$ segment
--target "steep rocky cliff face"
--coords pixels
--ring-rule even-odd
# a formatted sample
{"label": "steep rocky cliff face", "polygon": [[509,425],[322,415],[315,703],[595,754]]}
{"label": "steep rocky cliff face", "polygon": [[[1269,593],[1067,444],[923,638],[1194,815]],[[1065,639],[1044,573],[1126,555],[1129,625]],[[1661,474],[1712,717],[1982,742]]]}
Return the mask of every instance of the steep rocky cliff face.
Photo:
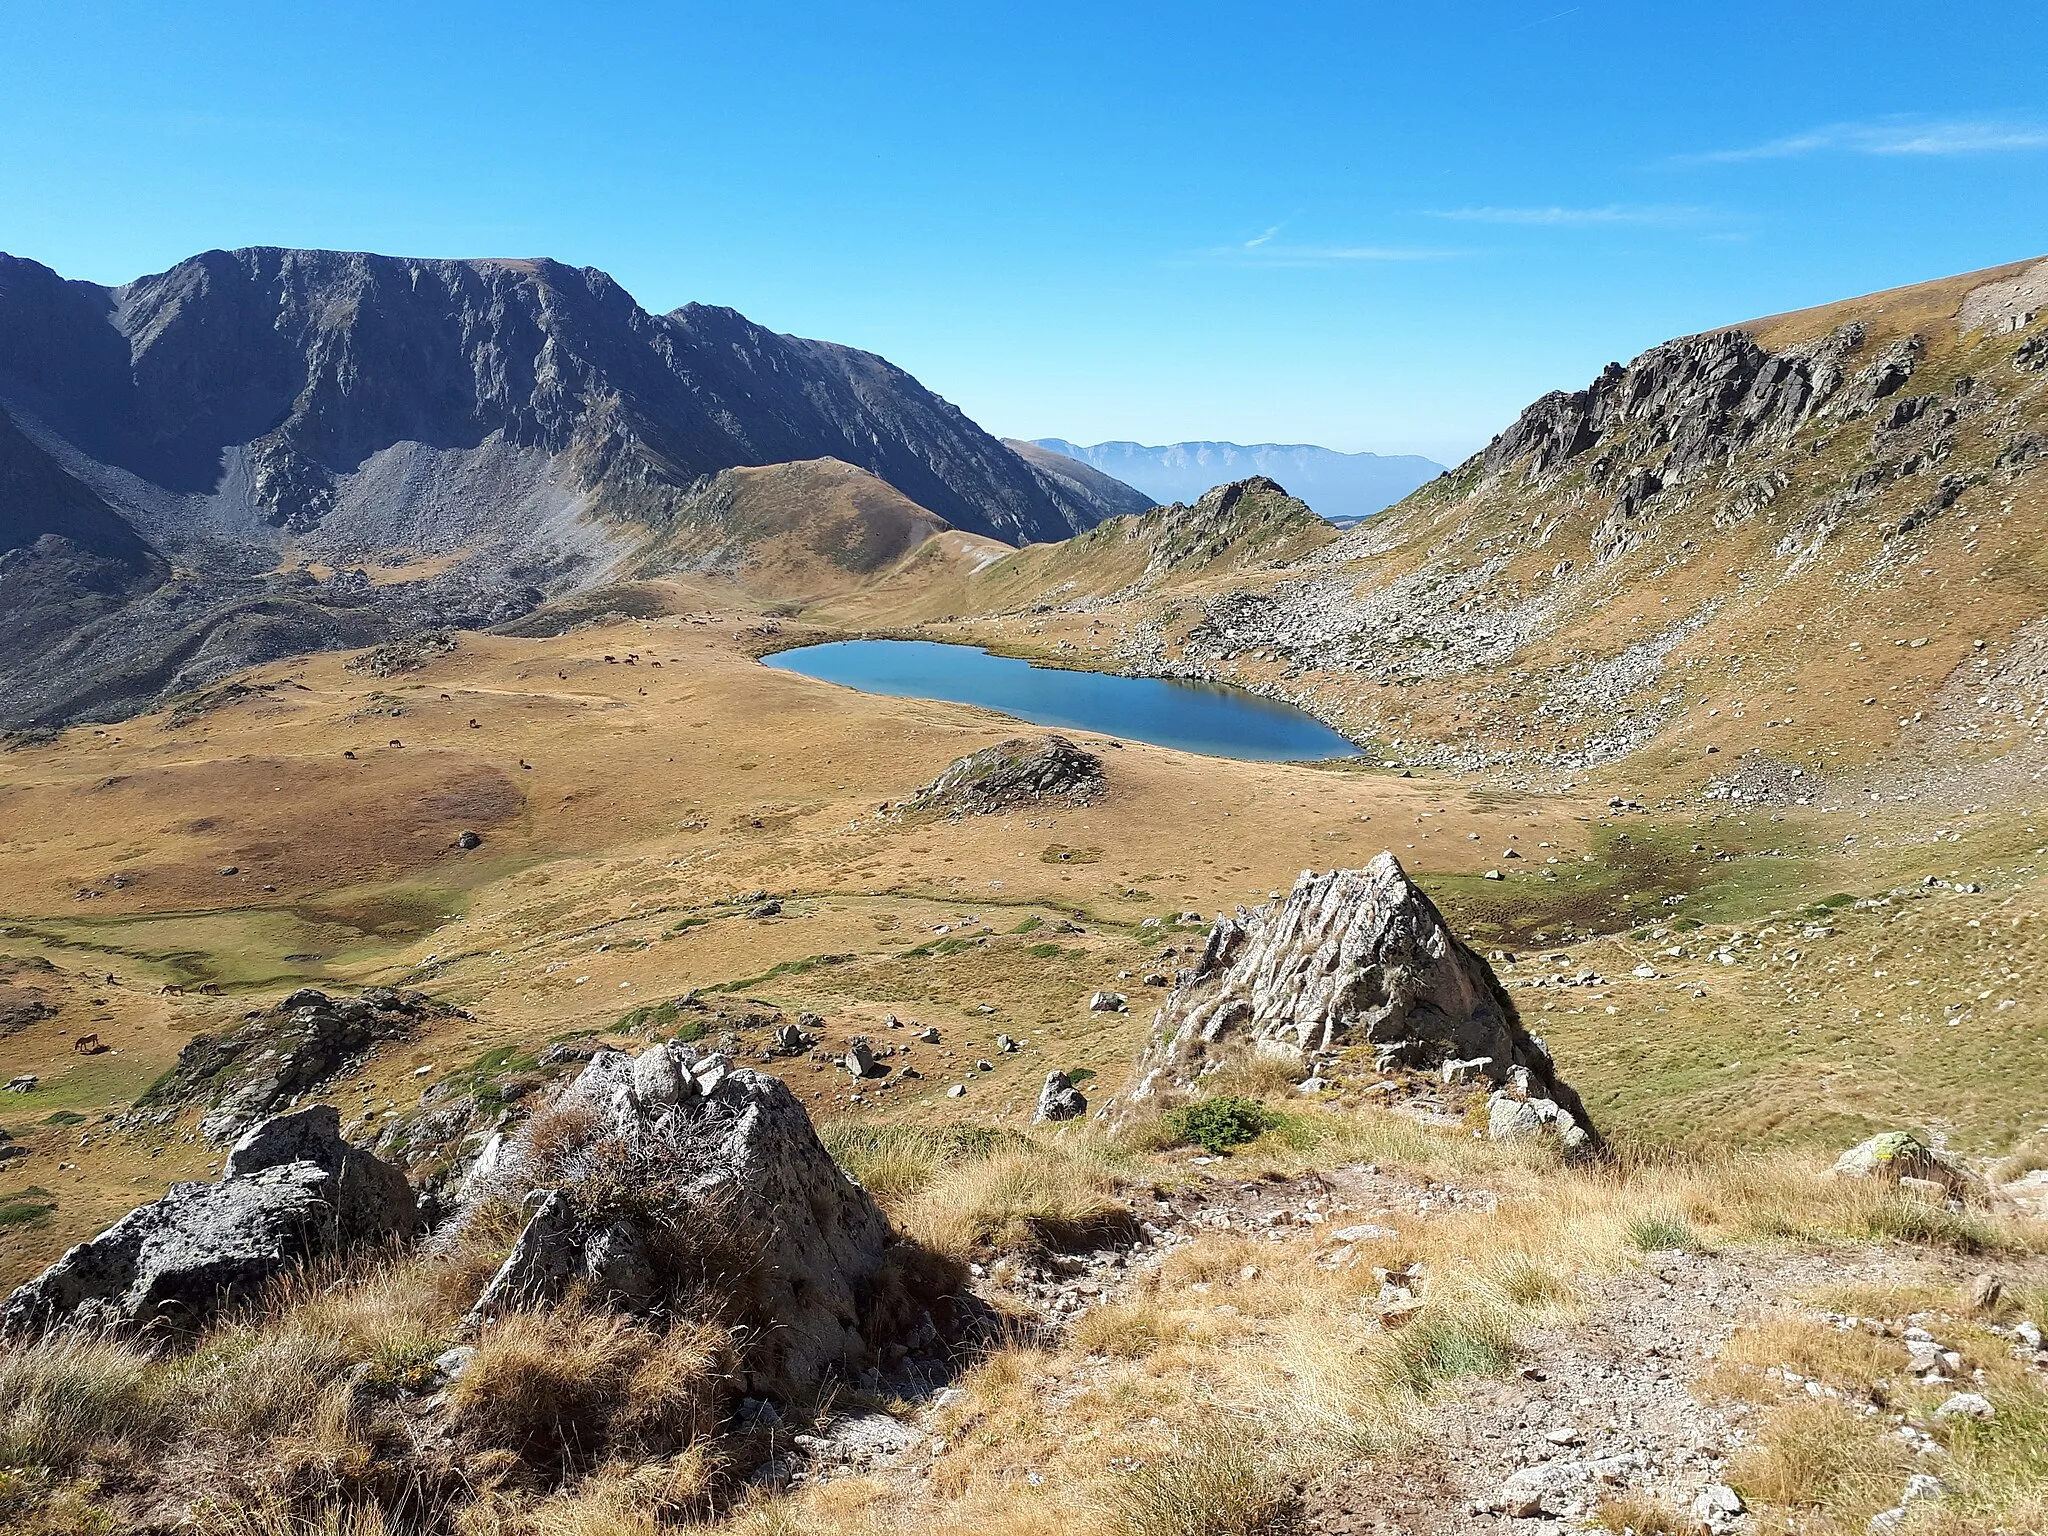
{"label": "steep rocky cliff face", "polygon": [[[901,370],[867,352],[770,332],[729,309],[700,305],[650,315],[604,273],[545,261],[426,261],[332,252],[255,249],[205,254],[117,289],[67,281],[33,261],[0,256],[0,400],[13,430],[0,448],[0,523],[10,545],[33,546],[13,531],[98,513],[83,548],[120,571],[60,564],[34,580],[42,648],[15,643],[0,654],[0,681],[35,673],[43,685],[35,701],[9,704],[0,723],[72,718],[86,708],[129,707],[219,672],[194,660],[208,646],[237,665],[324,644],[355,643],[350,624],[489,623],[616,575],[703,506],[702,482],[726,469],[832,457],[871,473],[939,520],[1012,543],[1066,537],[1117,509],[1078,483],[1054,483]],[[146,603],[107,658],[89,631],[109,582],[155,590],[171,564],[206,579],[171,612]],[[255,601],[288,611],[294,637],[251,647],[198,618],[197,607]],[[436,559],[433,576],[366,588],[350,570],[405,564]],[[273,574],[296,565],[334,568],[339,576],[281,589]],[[66,664],[51,668],[49,645],[69,642]]]}

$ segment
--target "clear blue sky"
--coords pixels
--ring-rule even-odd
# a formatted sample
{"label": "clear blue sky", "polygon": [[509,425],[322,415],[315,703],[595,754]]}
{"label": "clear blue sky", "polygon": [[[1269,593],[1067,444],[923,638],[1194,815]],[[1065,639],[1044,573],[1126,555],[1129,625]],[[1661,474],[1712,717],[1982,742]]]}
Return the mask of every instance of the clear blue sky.
{"label": "clear blue sky", "polygon": [[770,326],[882,351],[1001,435],[1302,441],[1455,458],[1480,445],[1529,400],[1676,333],[2048,252],[2048,6],[2031,3],[1565,0],[1312,4],[838,4],[224,3],[0,3],[0,247],[101,282],[119,282],[209,247],[278,243],[429,255],[545,255],[609,270],[648,307],[727,302]]}

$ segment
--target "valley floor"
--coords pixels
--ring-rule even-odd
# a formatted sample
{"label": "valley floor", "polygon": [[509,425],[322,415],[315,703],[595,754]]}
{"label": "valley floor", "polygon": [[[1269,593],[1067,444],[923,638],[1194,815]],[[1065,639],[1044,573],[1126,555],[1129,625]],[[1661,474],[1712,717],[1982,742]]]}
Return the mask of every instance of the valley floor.
{"label": "valley floor", "polygon": [[[1543,793],[1421,769],[1233,762],[1084,737],[1108,764],[1099,803],[947,820],[900,803],[966,752],[1030,731],[968,707],[865,696],[758,666],[756,655],[805,634],[709,587],[673,587],[664,617],[591,623],[548,638],[481,634],[383,677],[331,654],[260,669],[204,703],[0,752],[0,1082],[1,1283],[13,1285],[170,1183],[219,1171],[196,1104],[150,1096],[194,1035],[234,1030],[296,988],[417,987],[443,1008],[322,1084],[352,1137],[403,1155],[451,1105],[473,1118],[544,1081],[549,1048],[686,1036],[756,1060],[787,1023],[810,1038],[772,1063],[903,1229],[966,1264],[1007,1330],[936,1399],[861,1398],[910,1426],[831,1477],[833,1433],[796,1460],[796,1485],[674,1505],[744,1532],[1125,1530],[1136,1536],[1561,1528],[1579,1520],[1678,1531],[1701,1489],[1731,1483],[1757,1510],[1740,1529],[1860,1531],[1930,1468],[1950,1493],[1914,1506],[1896,1530],[1988,1533],[2046,1528],[2048,1387],[2014,1329],[2048,1324],[2040,1168],[2048,1165],[2048,1026],[2036,988],[2048,901],[2048,834],[2024,784],[1937,815],[1894,801],[1635,808],[1626,766]],[[1498,973],[1620,1153],[1608,1171],[1569,1170],[1473,1139],[1469,1100],[1347,1062],[1314,1100],[1253,1076],[1230,1086],[1272,1108],[1263,1136],[1211,1163],[1167,1141],[1029,1124],[1048,1070],[1071,1072],[1097,1105],[1123,1085],[1161,994],[1144,981],[1200,949],[1211,915],[1391,850]],[[24,1530],[116,1529],[167,1491],[114,1451],[43,1472],[1,1354],[0,1508]],[[1959,1214],[1842,1187],[1823,1171],[1845,1146],[1905,1126],[2001,1175],[1998,1211]],[[587,1487],[500,1511],[503,1531],[651,1530],[659,1503],[616,1467]],[[291,1435],[227,1422],[179,1463],[195,1487],[233,1487]],[[342,1488],[355,1440],[277,1453],[304,1487]],[[1528,1517],[1491,1511],[1516,1473],[1538,1463],[1576,1470]],[[317,1498],[265,1526],[207,1514],[217,1530],[374,1530]],[[856,1082],[837,1063],[856,1034],[917,1071]],[[1935,1384],[1907,1368],[1914,1327],[1961,1357]],[[1988,1423],[1933,1415],[1960,1389],[1998,1405]],[[1996,1274],[2003,1298],[1973,1307],[1967,1285]],[[300,1386],[324,1403],[348,1361]],[[1096,991],[1125,993],[1129,1011],[1090,1010]]]}

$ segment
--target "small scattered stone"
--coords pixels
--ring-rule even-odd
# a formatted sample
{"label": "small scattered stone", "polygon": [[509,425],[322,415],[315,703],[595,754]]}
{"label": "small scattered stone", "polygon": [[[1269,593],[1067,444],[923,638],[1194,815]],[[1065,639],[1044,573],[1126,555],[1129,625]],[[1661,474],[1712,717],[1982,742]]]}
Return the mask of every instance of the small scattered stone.
{"label": "small scattered stone", "polygon": [[1935,1417],[1944,1419],[1960,1417],[1982,1422],[1990,1421],[1996,1417],[1996,1408],[1984,1395],[1975,1392],[1959,1391],[1953,1393],[1935,1409]]}

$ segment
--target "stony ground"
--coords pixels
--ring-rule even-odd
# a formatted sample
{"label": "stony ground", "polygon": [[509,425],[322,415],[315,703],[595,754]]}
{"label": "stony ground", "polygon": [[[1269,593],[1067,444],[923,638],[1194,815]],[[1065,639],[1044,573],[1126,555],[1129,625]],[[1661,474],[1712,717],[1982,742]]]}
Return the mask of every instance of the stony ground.
{"label": "stony ground", "polygon": [[[1619,1274],[1587,1279],[1564,1316],[1519,1338],[1514,1372],[1474,1378],[1432,1405],[1426,1434],[1395,1451],[1339,1467],[1304,1487],[1296,1516],[1301,1536],[1441,1536],[1478,1531],[1553,1536],[1589,1527],[1603,1501],[1632,1492],[1684,1517],[1709,1490],[1724,1492],[1732,1458],[1755,1440],[1759,1409],[1708,1382],[1736,1333],[1787,1318],[1848,1325],[1815,1305],[1816,1295],[1849,1286],[1961,1292],[1981,1266],[1919,1249],[1879,1248],[1739,1248],[1649,1251]],[[1299,1176],[1241,1178],[1222,1159],[1188,1158],[1185,1183],[1137,1202],[1141,1234],[1094,1250],[977,1268],[977,1292],[1009,1313],[1037,1319],[1036,1343],[1054,1351],[1088,1309],[1126,1299],[1174,1252],[1208,1235],[1230,1234],[1274,1244],[1313,1244],[1323,1265],[1361,1262],[1353,1246],[1393,1234],[1382,1222],[1497,1208],[1501,1196],[1484,1186],[1405,1175],[1362,1163]],[[854,1476],[881,1477],[912,1498],[948,1448],[935,1421],[960,1393],[941,1387],[894,1416],[860,1408],[795,1441],[787,1467],[798,1486]],[[1046,1398],[1054,1407],[1096,1391],[1111,1362],[1090,1356]],[[1408,1284],[1419,1295],[1428,1282],[1395,1274],[1385,1290],[1387,1326],[1400,1326]],[[1713,1530],[1730,1533],[1760,1530],[1754,1514],[1738,1508],[1713,1517]],[[1897,1337],[1913,1325],[1913,1318],[1856,1320],[1859,1327]],[[1941,1452],[1923,1441],[1924,1465],[1938,1474]],[[1841,1393],[1814,1381],[1805,1392],[1840,1399]],[[1790,1394],[1802,1381],[1790,1373],[1779,1384]]]}

